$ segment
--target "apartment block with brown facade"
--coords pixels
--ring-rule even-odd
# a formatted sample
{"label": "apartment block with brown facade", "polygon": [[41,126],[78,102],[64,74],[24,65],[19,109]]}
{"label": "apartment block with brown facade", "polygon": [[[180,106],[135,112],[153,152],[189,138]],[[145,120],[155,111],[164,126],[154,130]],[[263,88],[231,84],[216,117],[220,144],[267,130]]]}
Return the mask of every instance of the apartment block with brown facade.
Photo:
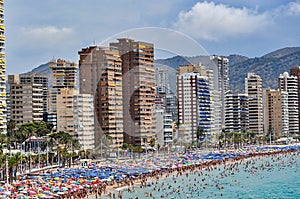
{"label": "apartment block with brown facade", "polygon": [[106,139],[102,136],[105,136],[111,140],[110,148],[122,147],[123,141],[123,117],[122,94],[122,72],[121,59],[119,55],[119,51],[113,47],[91,46],[78,52],[80,56],[79,65],[80,94],[90,94],[94,96],[95,124],[95,147],[98,148],[103,144],[101,139]]}
{"label": "apartment block with brown facade", "polygon": [[275,140],[283,136],[287,136],[287,135],[289,128],[288,104],[288,93],[285,91],[276,90],[270,89],[266,89],[264,93],[265,97],[265,133],[270,136],[272,140]]}
{"label": "apartment block with brown facade", "polygon": [[123,111],[124,133],[124,141],[129,144],[138,145],[143,145],[147,139],[154,138],[155,136],[155,119],[154,115],[155,95],[155,79],[154,56],[154,45],[151,43],[137,41],[127,38],[121,38],[115,43],[110,43],[110,46],[117,48],[122,59],[123,91]]}

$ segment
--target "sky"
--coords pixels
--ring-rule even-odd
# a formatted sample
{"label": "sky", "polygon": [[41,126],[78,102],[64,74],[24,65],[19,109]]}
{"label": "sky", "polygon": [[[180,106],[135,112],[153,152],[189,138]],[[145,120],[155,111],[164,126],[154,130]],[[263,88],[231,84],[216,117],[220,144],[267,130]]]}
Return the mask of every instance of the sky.
{"label": "sky", "polygon": [[155,58],[163,58],[175,55],[192,56],[201,54],[214,55],[223,55],[238,54],[250,57],[258,57],[275,50],[285,47],[300,46],[300,0],[224,0],[206,1],[182,0],[101,0],[5,0],[5,6],[6,46],[7,74],[16,74],[27,72],[40,65],[59,58],[75,62],[79,60],[78,51],[92,45],[106,45],[110,42],[116,41],[117,38],[126,37],[154,43],[156,50]]}

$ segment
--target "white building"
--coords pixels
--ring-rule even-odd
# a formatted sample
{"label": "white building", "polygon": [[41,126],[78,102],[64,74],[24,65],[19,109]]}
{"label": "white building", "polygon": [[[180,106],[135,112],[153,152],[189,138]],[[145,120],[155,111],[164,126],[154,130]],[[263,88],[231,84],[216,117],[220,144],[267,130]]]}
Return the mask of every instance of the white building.
{"label": "white building", "polygon": [[211,99],[208,80],[207,81],[207,77],[201,76],[197,73],[185,73],[177,75],[177,85],[178,107],[178,118],[180,125],[186,129],[188,127],[190,128],[189,133],[189,137],[184,139],[186,140],[194,142],[198,140],[197,135],[197,131],[200,127],[209,138],[211,135]]}
{"label": "white building", "polygon": [[93,103],[94,105],[93,95],[87,94],[77,94],[73,96],[74,108],[74,115],[75,131],[78,137],[79,142],[82,144],[84,150],[89,149],[94,149],[95,145],[94,134],[94,108]]}
{"label": "white building", "polygon": [[229,79],[229,60],[227,57],[221,56],[211,56],[210,58],[214,76],[214,81],[213,79],[214,87],[214,94],[217,94],[221,97],[219,97],[220,101],[220,107],[221,125],[224,126],[225,124],[225,94],[230,90]]}
{"label": "white building", "polygon": [[155,71],[155,79],[156,93],[161,94],[166,94],[170,93],[170,88],[168,76],[167,71],[161,68],[156,68]]}
{"label": "white building", "polygon": [[285,73],[279,75],[278,82],[278,87],[280,91],[286,91],[288,94],[288,111],[289,125],[289,129],[288,134],[294,134],[299,132],[298,113],[298,78],[295,76],[289,76],[289,72],[283,72]]}
{"label": "white building", "polygon": [[174,136],[173,135],[173,127],[172,122],[173,124],[172,115],[167,113],[166,114],[164,107],[160,106],[156,106],[155,112],[156,126],[156,135],[157,143],[161,146],[165,146],[170,144],[173,143]]}

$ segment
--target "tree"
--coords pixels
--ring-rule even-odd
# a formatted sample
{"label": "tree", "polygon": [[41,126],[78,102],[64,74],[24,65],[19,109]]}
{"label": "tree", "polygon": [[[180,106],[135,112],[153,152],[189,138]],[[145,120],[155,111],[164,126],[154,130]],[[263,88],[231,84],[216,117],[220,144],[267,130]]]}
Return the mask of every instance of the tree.
{"label": "tree", "polygon": [[156,139],[155,138],[151,138],[150,141],[150,146],[153,147],[155,146]]}
{"label": "tree", "polygon": [[48,134],[52,132],[53,126],[53,124],[46,122],[38,122],[34,121],[36,122],[31,122],[25,123],[17,127],[16,136],[18,138],[17,141],[18,143],[22,143],[29,138],[33,136],[39,137],[43,137],[48,135]]}
{"label": "tree", "polygon": [[[196,139],[197,143],[197,147],[200,147],[200,142],[202,138],[203,141],[205,134],[204,129],[199,126],[197,128],[197,136],[196,134],[197,138]],[[206,138],[205,139],[206,141]]]}
{"label": "tree", "polygon": [[[12,141],[14,143],[14,147],[16,147],[15,143],[17,140],[16,128],[16,124],[14,120],[9,120],[7,124],[7,135],[6,133],[7,139],[7,144],[10,145],[11,145]],[[10,147],[9,148],[10,150]]]}
{"label": "tree", "polygon": [[[71,161],[74,156],[73,155],[73,150],[82,148],[78,140],[73,138],[71,135],[62,131],[58,131],[60,132],[54,134],[48,135],[55,140],[56,140],[57,144],[58,145],[56,149],[57,151],[57,159],[62,158],[62,166],[65,166],[66,161],[70,162],[69,166],[71,163]],[[69,150],[71,150],[71,153],[69,153]]]}
{"label": "tree", "polygon": [[122,150],[127,150],[128,148],[128,144],[127,143],[123,143],[122,148]]}
{"label": "tree", "polygon": [[10,154],[10,157],[8,157],[8,161],[9,173],[9,178],[11,184],[13,180],[16,180],[16,170],[21,159],[20,153],[15,153],[17,154]]}

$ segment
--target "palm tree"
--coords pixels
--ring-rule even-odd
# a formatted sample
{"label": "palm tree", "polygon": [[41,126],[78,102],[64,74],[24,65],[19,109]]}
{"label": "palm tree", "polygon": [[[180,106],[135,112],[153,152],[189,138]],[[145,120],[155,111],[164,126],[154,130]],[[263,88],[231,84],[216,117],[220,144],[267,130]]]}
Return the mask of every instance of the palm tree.
{"label": "palm tree", "polygon": [[20,153],[15,153],[17,154],[11,154],[9,158],[8,156],[8,162],[9,174],[9,178],[11,184],[13,180],[16,180],[16,174],[18,165],[21,159]]}
{"label": "palm tree", "polygon": [[[71,162],[73,157],[72,154],[73,154],[73,150],[81,148],[81,146],[78,140],[73,138],[71,135],[62,131],[59,132],[54,134],[48,135],[55,140],[59,146],[57,146],[56,151],[57,149],[58,158],[62,158],[63,164],[64,167],[66,161]],[[69,154],[69,150],[72,150],[71,156],[70,154]]]}
{"label": "palm tree", "polygon": [[[16,147],[15,143],[17,139],[16,128],[16,124],[14,120],[9,120],[7,124],[7,140],[8,138],[7,142],[9,143],[6,143],[10,145],[12,141],[14,143],[14,147]],[[10,147],[9,148],[10,150]]]}

